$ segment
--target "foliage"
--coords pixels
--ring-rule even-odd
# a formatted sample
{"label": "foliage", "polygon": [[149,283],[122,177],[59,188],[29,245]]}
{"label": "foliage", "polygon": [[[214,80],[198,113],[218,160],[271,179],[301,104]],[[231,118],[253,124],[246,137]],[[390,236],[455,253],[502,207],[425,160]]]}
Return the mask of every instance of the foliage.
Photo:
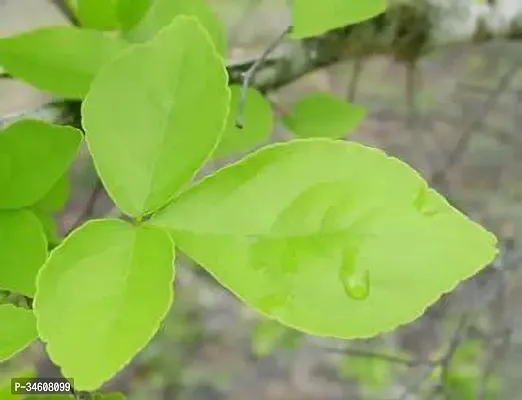
{"label": "foliage", "polygon": [[335,139],[345,136],[353,131],[366,116],[366,110],[360,106],[353,104],[349,104],[337,97],[327,93],[313,93],[303,97],[293,105],[291,112],[283,116],[282,121],[288,129],[292,131],[297,137],[326,137]]}
{"label": "foliage", "polygon": [[[97,219],[77,227],[47,255],[48,240],[59,241],[48,218],[67,200],[66,176],[82,139],[79,130],[29,120],[17,122],[0,133],[0,288],[34,298],[33,311],[0,305],[0,326],[17,327],[1,331],[0,353],[4,359],[22,350],[37,336],[44,341],[50,357],[79,390],[96,390],[125,366],[154,336],[171,304],[175,245],[240,299],[274,321],[298,331],[341,338],[360,338],[376,335],[418,318],[430,304],[491,262],[496,254],[496,238],[450,205],[405,163],[369,146],[338,140],[360,123],[365,111],[324,94],[301,99],[284,121],[301,139],[264,147],[196,183],[190,182],[209,159],[247,150],[269,136],[273,121],[268,100],[254,89],[230,88],[225,62],[224,29],[203,1],[79,1],[75,11],[84,27],[48,27],[0,40],[0,62],[11,75],[61,97],[82,100],[82,125],[85,140],[102,183],[121,213],[133,220]],[[296,0],[293,4],[293,37],[306,37],[372,17],[385,9],[384,1]],[[240,131],[231,122],[244,111],[247,127]],[[270,341],[276,336],[268,329]]]}

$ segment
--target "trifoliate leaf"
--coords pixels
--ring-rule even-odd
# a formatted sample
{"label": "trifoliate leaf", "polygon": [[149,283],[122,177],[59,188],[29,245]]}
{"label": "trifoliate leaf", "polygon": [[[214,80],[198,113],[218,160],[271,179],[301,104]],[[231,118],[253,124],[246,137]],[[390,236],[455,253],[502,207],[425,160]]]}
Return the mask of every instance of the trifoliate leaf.
{"label": "trifoliate leaf", "polygon": [[355,143],[323,139],[304,139],[267,147],[232,165],[219,170],[192,187],[152,218],[152,223],[170,228],[174,239],[181,250],[210,272],[219,282],[256,310],[286,325],[311,334],[344,338],[370,337],[414,320],[443,293],[450,291],[462,280],[475,274],[493,260],[496,254],[496,238],[452,207],[436,192],[428,188],[419,174],[402,162],[378,150]]}
{"label": "trifoliate leaf", "polygon": [[[166,204],[194,175],[210,156],[221,136],[229,109],[229,90],[227,84],[228,78],[223,60],[216,52],[207,34],[194,17],[181,16],[146,44],[136,46],[107,65],[95,80],[83,106],[83,126],[86,132],[86,139],[97,170],[108,192],[117,205],[124,213],[136,217],[152,212]],[[135,79],[145,75],[147,79]]]}
{"label": "trifoliate leaf", "polygon": [[174,246],[165,230],[149,226],[136,227],[123,220],[91,220],[68,236],[51,254],[38,276],[34,308],[38,323],[38,331],[41,338],[47,345],[47,351],[53,361],[60,366],[65,377],[74,379],[75,389],[94,391],[112,377],[131,360],[133,356],[145,346],[156,332],[171,305],[173,293],[172,284],[174,276]]}

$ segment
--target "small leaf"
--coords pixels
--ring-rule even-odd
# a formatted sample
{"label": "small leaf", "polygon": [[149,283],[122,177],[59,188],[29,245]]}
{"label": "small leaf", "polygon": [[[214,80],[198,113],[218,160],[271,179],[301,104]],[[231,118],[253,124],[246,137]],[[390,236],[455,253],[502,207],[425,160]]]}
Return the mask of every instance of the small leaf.
{"label": "small leaf", "polygon": [[391,383],[393,377],[390,362],[379,358],[365,357],[355,357],[346,357],[342,359],[340,367],[340,374],[346,379],[355,379],[356,382],[360,383],[365,392],[374,392],[374,393],[384,389]]}
{"label": "small leaf", "polygon": [[36,324],[36,320],[33,313],[28,310],[9,305],[0,305],[0,362],[7,360],[26,348],[29,344],[37,338]]}
{"label": "small leaf", "polygon": [[[181,250],[210,272],[219,282],[256,310],[288,326],[314,335],[347,338],[369,337],[414,320],[443,293],[450,291],[461,281],[475,274],[495,258],[497,238],[453,208],[436,192],[427,188],[425,181],[406,164],[375,149],[356,143],[323,139],[302,139],[266,147],[236,163],[220,170],[194,185],[151,219],[152,223],[167,227]],[[346,294],[344,278],[365,271],[369,273],[369,291],[363,300]]]}
{"label": "small leaf", "polygon": [[246,101],[243,117],[244,127],[240,129],[236,127],[236,119],[240,101],[241,89],[239,85],[230,86],[231,92],[230,111],[224,132],[217,148],[213,154],[214,157],[223,157],[228,156],[248,150],[259,144],[268,138],[272,131],[273,125],[273,117],[271,105],[263,96],[263,95],[253,88],[249,88],[247,92]]}
{"label": "small leaf", "polygon": [[43,198],[63,176],[77,154],[82,138],[80,131],[71,127],[52,125],[42,121],[34,120],[21,120],[11,125],[0,133],[0,209],[7,209],[20,208],[32,205]]}
{"label": "small leaf", "polygon": [[[228,78],[223,60],[216,52],[208,36],[195,18],[181,16],[148,43],[136,46],[109,64],[96,79],[83,105],[83,126],[86,132],[86,139],[96,167],[109,194],[123,212],[134,217],[139,217],[156,210],[167,203],[194,175],[210,156],[220,138],[228,114],[229,100]],[[148,79],[135,79],[145,75]]]}
{"label": "small leaf", "polygon": [[118,0],[117,9],[117,13],[122,29],[126,31],[131,29],[135,27],[141,20],[146,14],[153,3],[153,0]]}
{"label": "small leaf", "polygon": [[252,338],[252,345],[254,354],[259,357],[264,357],[274,352],[274,351],[282,342],[289,329],[275,321],[267,319],[263,319],[256,325]]}
{"label": "small leaf", "polygon": [[28,210],[18,210],[16,211],[0,211],[0,289],[8,290],[28,296],[33,296],[36,288],[35,285],[37,273],[44,263],[47,256],[47,243],[45,234],[42,225],[36,216]]}
{"label": "small leaf", "polygon": [[328,93],[315,93],[304,97],[295,103],[290,114],[283,116],[282,121],[296,136],[305,138],[312,137],[340,138],[346,136],[350,133],[363,121],[366,116],[366,111],[363,107],[353,104],[348,103],[335,96]]}
{"label": "small leaf", "polygon": [[83,28],[91,28],[101,30],[117,30],[119,27],[119,21],[117,15],[117,0],[77,0],[77,15]]}
{"label": "small leaf", "polygon": [[34,308],[38,323],[38,331],[43,341],[47,343],[47,351],[53,361],[62,368],[65,377],[74,379],[75,388],[79,390],[95,390],[112,377],[131,360],[133,356],[145,346],[156,332],[171,305],[173,292],[172,285],[174,277],[174,247],[167,233],[160,229],[149,226],[136,227],[122,220],[94,220],[88,222],[68,236],[51,254],[38,276]]}
{"label": "small leaf", "polygon": [[102,66],[112,58],[126,48],[128,44],[122,39],[107,36],[102,32],[65,26],[39,28],[32,31],[0,39],[0,62],[10,74],[42,90],[48,91],[58,96],[66,98],[83,98],[89,89],[92,80]]}
{"label": "small leaf", "polygon": [[65,173],[47,193],[44,197],[39,200],[35,205],[35,209],[36,208],[49,213],[53,213],[58,211],[62,209],[66,204],[69,197],[70,189],[69,174]]}
{"label": "small leaf", "polygon": [[294,0],[292,3],[292,23],[293,29],[291,35],[294,39],[316,36],[330,30],[344,26],[355,24],[364,21],[384,12],[387,4],[387,0],[324,0],[320,1],[312,0]]}
{"label": "small leaf", "polygon": [[170,24],[177,17],[182,15],[195,17],[210,36],[217,50],[222,56],[226,55],[226,39],[224,26],[212,9],[211,10],[204,0],[155,0],[145,16],[135,28],[129,32],[128,37],[134,41],[145,41],[150,39],[162,29]]}

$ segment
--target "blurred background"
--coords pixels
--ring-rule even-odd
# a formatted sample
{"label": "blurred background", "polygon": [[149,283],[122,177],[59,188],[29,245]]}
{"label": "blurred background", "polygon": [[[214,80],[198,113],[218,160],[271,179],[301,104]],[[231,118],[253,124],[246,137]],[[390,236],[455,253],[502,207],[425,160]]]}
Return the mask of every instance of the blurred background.
{"label": "blurred background", "polygon": [[[458,208],[499,236],[501,252],[495,263],[432,306],[421,319],[382,336],[360,342],[315,338],[283,327],[251,311],[211,279],[202,269],[183,259],[178,267],[174,307],[154,340],[105,389],[122,391],[133,400],[304,400],[522,399],[522,275],[520,271],[522,235],[522,43],[494,38],[483,43],[463,40],[456,44],[437,47],[415,62],[402,62],[389,55],[374,55],[350,59],[316,70],[269,93],[276,114],[283,113],[303,94],[325,90],[366,107],[369,116],[350,138],[382,149],[414,166]],[[209,1],[229,29],[229,56],[232,61],[257,57],[288,24],[288,13],[283,0],[215,0]],[[71,194],[66,209],[56,216],[62,235],[84,219],[109,214],[113,206],[101,188],[85,150],[70,171]],[[60,11],[50,0],[0,0],[0,37],[42,26],[68,23]],[[50,102],[51,97],[15,80],[1,79],[0,84],[0,125],[24,115],[55,118],[50,109],[40,107]],[[59,370],[47,359],[43,347],[37,342],[13,360],[0,365],[0,380],[20,369],[34,366],[40,376],[59,376]],[[285,140],[290,137],[281,124],[275,125],[272,140]]]}

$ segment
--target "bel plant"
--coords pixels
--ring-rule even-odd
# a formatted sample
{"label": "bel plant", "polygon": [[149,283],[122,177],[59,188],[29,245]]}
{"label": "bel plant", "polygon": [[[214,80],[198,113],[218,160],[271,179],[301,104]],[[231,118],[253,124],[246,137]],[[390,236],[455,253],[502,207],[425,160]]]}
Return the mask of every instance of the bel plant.
{"label": "bel plant", "polygon": [[[5,128],[0,137],[0,289],[34,298],[32,310],[0,305],[0,360],[10,358],[38,337],[44,341],[49,355],[79,390],[96,390],[126,365],[153,337],[173,302],[175,248],[182,251],[246,304],[275,321],[309,334],[349,339],[371,337],[416,319],[433,302],[491,262],[497,253],[495,237],[454,208],[408,165],[374,148],[338,139],[353,130],[366,114],[363,109],[325,93],[311,94],[298,102],[282,122],[299,138],[266,146],[194,183],[193,178],[208,160],[250,150],[269,138],[274,121],[269,101],[253,87],[245,92],[229,80],[223,56],[225,52],[224,28],[202,0],[78,1],[76,12],[83,27],[47,27],[0,40],[0,64],[15,77],[58,96],[82,100],[82,130],[25,119]],[[82,140],[86,143],[104,187],[122,214],[132,219],[92,219],[71,232],[48,255],[47,246],[54,239],[51,215],[67,201],[67,172]],[[366,19],[384,11],[385,0],[294,0],[292,37],[303,38]],[[233,125],[242,95],[246,101],[244,130]]]}

